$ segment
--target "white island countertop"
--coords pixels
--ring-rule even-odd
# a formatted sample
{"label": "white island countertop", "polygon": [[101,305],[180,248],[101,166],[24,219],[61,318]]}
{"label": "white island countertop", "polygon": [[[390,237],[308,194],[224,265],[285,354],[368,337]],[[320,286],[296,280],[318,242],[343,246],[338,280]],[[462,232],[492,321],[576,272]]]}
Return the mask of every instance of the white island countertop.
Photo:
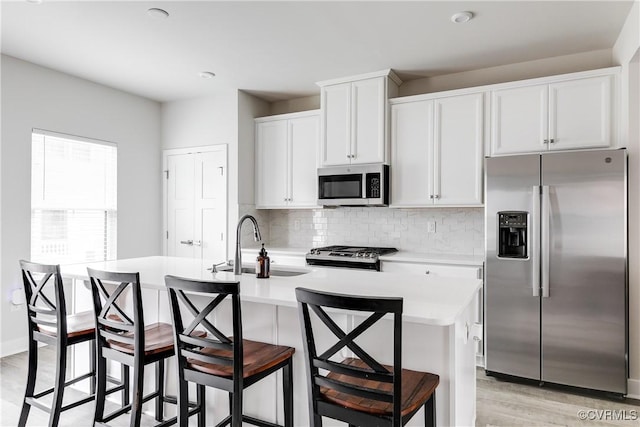
{"label": "white island countertop", "polygon": [[472,301],[482,284],[482,280],[438,277],[423,275],[318,267],[292,268],[276,267],[283,270],[308,271],[307,274],[288,277],[272,276],[268,279],[257,279],[253,273],[236,276],[229,272],[221,272],[213,274],[207,270],[213,263],[209,261],[176,257],[154,256],[147,257],[78,264],[61,265],[62,277],[87,280],[87,267],[108,271],[129,272],[139,272],[142,287],[165,290],[164,275],[172,275],[201,280],[240,280],[241,300],[281,306],[296,307],[295,288],[302,287],[330,292],[368,296],[391,296],[404,298],[403,321],[438,326],[450,326]]}

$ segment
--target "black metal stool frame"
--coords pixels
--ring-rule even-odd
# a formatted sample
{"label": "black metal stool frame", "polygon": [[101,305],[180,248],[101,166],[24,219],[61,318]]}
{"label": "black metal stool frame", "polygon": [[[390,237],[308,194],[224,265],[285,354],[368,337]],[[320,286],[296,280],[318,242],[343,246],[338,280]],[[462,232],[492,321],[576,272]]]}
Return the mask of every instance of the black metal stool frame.
{"label": "black metal stool frame", "polygon": [[[401,416],[401,399],[402,321],[403,299],[391,297],[365,297],[316,291],[303,288],[296,288],[301,328],[303,334],[309,403],[310,425],[314,427],[322,427],[322,415],[345,422],[352,426],[388,426],[399,427],[404,425],[413,417],[420,407],[405,415]],[[391,373],[353,340],[387,314],[391,314],[393,319],[393,369]],[[363,398],[392,403],[392,417],[373,415],[327,401],[321,397],[320,387],[325,387]],[[329,316],[323,307],[345,311],[353,311],[374,313],[350,332],[346,334]],[[318,356],[310,315],[310,308],[331,332],[338,338],[338,342]],[[392,392],[380,391],[348,384],[340,381],[335,381],[320,374],[319,369],[359,378],[392,384]],[[348,348],[367,365],[368,369],[350,366],[329,360],[334,355],[344,347]],[[435,391],[424,404],[425,414],[425,427],[435,427]]]}
{"label": "black metal stool frame", "polygon": [[[19,427],[25,426],[32,406],[50,413],[49,427],[54,427],[58,425],[61,412],[71,409],[94,400],[95,394],[95,354],[94,335],[81,335],[68,337],[66,300],[59,265],[49,265],[20,260],[21,270],[27,305],[29,346],[28,373],[25,395],[18,423]],[[38,362],[38,342],[56,346],[56,373],[55,386],[34,394]],[[90,372],[65,382],[68,347],[83,342],[90,342]],[[90,379],[90,396],[62,406],[65,387],[86,379]],[[52,408],[50,408],[39,402],[38,399],[53,392]],[[47,334],[40,331],[40,326],[48,327],[56,330],[55,334]],[[51,285],[54,290],[54,302],[44,292]],[[125,385],[121,384],[107,391],[110,393],[124,389]],[[43,276],[39,280],[35,279],[34,274]],[[111,382],[118,382],[111,378]]]}
{"label": "black metal stool frame", "polygon": [[[224,426],[228,424],[234,427],[241,427],[243,421],[257,426],[268,427],[280,427],[275,424],[242,414],[243,390],[282,368],[283,370],[284,412],[284,427],[293,427],[293,393],[292,362],[291,358],[257,374],[243,378],[243,344],[241,310],[239,292],[239,282],[205,281],[191,280],[173,276],[164,276],[169,294],[175,334],[176,356],[178,360],[179,390],[178,402],[188,400],[188,381],[198,384],[198,400],[199,406],[198,427],[204,427],[206,407],[204,400],[206,386],[224,390],[229,393],[229,404],[230,414],[215,427]],[[233,324],[233,340],[227,337],[206,319],[226,297],[231,297]],[[227,378],[194,370],[188,367],[187,358],[215,364],[233,366],[233,374],[231,378]],[[186,296],[197,292],[204,297],[217,293],[215,297],[209,297],[209,302],[204,309],[200,310]],[[209,347],[233,352],[233,359],[204,354],[198,350]],[[216,338],[195,338],[188,335],[200,324]],[[194,320],[185,328],[180,307],[181,302],[194,316]],[[179,403],[179,422],[181,427],[188,426],[188,416],[186,412],[186,406]]]}
{"label": "black metal stool frame", "polygon": [[[94,421],[94,425],[102,425],[127,412],[131,411],[130,427],[140,426],[143,403],[155,398],[155,420],[161,422],[156,426],[166,426],[176,424],[177,416],[164,421],[163,403],[176,403],[176,399],[164,395],[164,362],[168,355],[163,352],[145,356],[145,330],[139,273],[108,272],[87,268],[90,279],[96,322],[96,403]],[[123,372],[128,378],[129,367],[133,367],[134,374],[133,395],[133,402],[123,401],[123,407],[105,416],[104,412],[106,381],[106,359],[117,361],[123,365]],[[156,362],[156,390],[146,396],[143,395],[144,366]],[[117,303],[117,299],[127,287],[131,287],[133,296],[133,319],[131,319]],[[134,346],[134,355],[127,354],[118,350],[110,348],[107,339]],[[116,289],[109,294],[102,281],[118,284]],[[117,313],[118,321],[109,317],[109,313],[112,308]],[[133,337],[123,335],[127,333],[133,333]]]}

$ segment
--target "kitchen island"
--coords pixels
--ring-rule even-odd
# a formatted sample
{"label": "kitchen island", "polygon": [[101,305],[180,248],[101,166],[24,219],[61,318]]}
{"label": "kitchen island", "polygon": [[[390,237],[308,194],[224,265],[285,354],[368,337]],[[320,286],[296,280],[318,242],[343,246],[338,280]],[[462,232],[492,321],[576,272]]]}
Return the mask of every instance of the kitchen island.
{"label": "kitchen island", "polygon": [[[297,348],[294,358],[294,414],[296,426],[308,426],[308,410],[303,349],[294,288],[301,287],[339,293],[368,296],[395,296],[404,298],[403,327],[403,368],[433,372],[441,376],[437,392],[437,426],[472,426],[475,421],[475,348],[471,331],[475,314],[476,299],[482,280],[435,277],[424,275],[315,267],[293,268],[278,266],[278,270],[300,275],[276,276],[273,271],[270,279],[258,279],[252,274],[234,275],[230,272],[210,273],[211,262],[184,258],[157,256],[61,266],[62,275],[79,283],[87,279],[86,267],[110,271],[139,272],[143,293],[145,322],[171,321],[164,281],[167,274],[202,280],[240,280],[244,337]],[[282,423],[281,380],[279,373],[278,378],[269,378],[245,390],[245,413]],[[375,334],[363,334],[356,342],[385,364],[392,362],[391,321],[383,319]],[[207,400],[211,420],[220,420],[228,413],[227,394],[208,389]],[[90,294],[84,285],[74,286],[74,311],[91,309]],[[344,315],[335,320],[347,333],[359,324],[366,316]],[[167,378],[169,391],[175,386],[175,370],[171,367]],[[424,418],[418,412],[408,425],[421,426]],[[76,356],[74,364],[80,370],[84,369],[86,358]],[[342,425],[336,421],[325,420],[325,425]],[[225,330],[224,320],[216,318],[216,322]],[[328,334],[319,339],[333,343]]]}

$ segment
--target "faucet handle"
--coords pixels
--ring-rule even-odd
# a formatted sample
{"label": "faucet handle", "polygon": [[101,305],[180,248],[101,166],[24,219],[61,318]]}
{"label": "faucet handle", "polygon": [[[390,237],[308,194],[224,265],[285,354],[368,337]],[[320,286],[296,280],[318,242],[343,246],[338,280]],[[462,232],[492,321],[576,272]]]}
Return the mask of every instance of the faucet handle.
{"label": "faucet handle", "polygon": [[223,261],[222,262],[215,264],[210,268],[206,269],[214,273],[218,272],[217,267],[224,265],[227,262]]}

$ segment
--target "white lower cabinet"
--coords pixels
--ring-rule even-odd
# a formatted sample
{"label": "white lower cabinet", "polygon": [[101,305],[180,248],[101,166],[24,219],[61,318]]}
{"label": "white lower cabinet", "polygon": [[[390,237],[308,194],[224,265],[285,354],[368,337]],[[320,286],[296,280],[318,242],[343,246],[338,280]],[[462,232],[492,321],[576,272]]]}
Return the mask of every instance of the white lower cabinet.
{"label": "white lower cabinet", "polygon": [[391,207],[421,207],[438,205],[475,206],[482,204],[482,176],[484,129],[484,94],[478,93],[433,99],[393,100],[391,108]]}
{"label": "white lower cabinet", "polygon": [[303,112],[256,119],[256,187],[255,200],[257,208],[308,208],[317,207],[316,179],[317,175],[317,152],[319,136],[319,111]]}
{"label": "white lower cabinet", "polygon": [[450,265],[442,264],[411,263],[407,262],[390,262],[384,261],[382,264],[382,271],[387,272],[412,273],[423,274],[444,277],[467,278],[475,279],[482,278],[482,268],[475,266]]}
{"label": "white lower cabinet", "polygon": [[[382,272],[400,273],[423,274],[438,277],[450,277],[466,279],[483,279],[483,267],[464,265],[439,264],[404,262],[395,262],[383,261],[381,267]],[[469,329],[469,333],[476,342],[476,364],[479,366],[484,366],[483,322],[484,316],[483,287],[478,292],[477,304],[474,310],[474,325]]]}

